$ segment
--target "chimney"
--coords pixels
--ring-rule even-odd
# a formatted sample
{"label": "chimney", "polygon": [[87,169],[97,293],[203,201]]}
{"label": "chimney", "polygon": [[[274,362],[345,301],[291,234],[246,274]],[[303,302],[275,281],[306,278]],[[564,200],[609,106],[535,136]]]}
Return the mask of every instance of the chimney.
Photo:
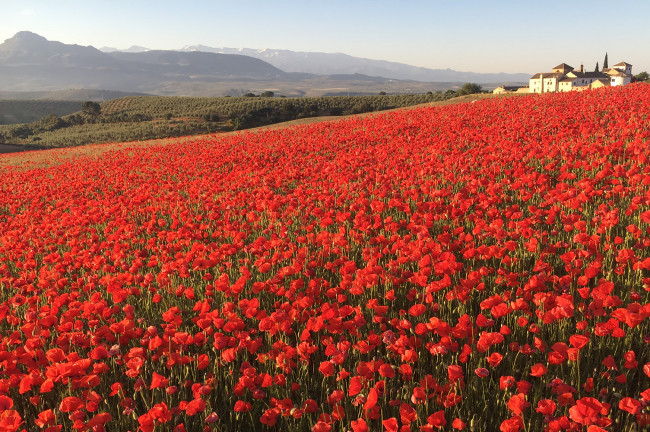
{"label": "chimney", "polygon": [[583,68],[583,64],[581,63],[579,72],[582,73],[584,72]]}

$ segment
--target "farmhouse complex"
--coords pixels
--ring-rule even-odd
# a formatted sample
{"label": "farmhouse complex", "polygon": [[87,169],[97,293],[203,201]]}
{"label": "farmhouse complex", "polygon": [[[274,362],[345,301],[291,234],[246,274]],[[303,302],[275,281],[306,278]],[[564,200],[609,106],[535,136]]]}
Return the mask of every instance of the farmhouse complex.
{"label": "farmhouse complex", "polygon": [[597,88],[607,86],[615,86],[626,85],[631,82],[632,74],[632,65],[625,62],[621,62],[610,68],[604,68],[600,71],[586,72],[581,64],[580,70],[575,70],[570,66],[564,63],[553,68],[552,72],[535,74],[529,81],[529,93],[561,92],[581,90]]}
{"label": "farmhouse complex", "polygon": [[607,57],[606,55],[603,69],[599,72],[597,64],[595,71],[587,72],[582,65],[577,71],[572,67],[564,63],[554,67],[551,72],[544,72],[538,73],[529,79],[529,86],[508,86],[504,85],[497,88],[492,92],[496,94],[503,93],[538,93],[559,92],[578,91],[609,86],[622,86],[631,83],[632,79],[632,65],[622,61],[611,68],[606,67],[607,63]]}

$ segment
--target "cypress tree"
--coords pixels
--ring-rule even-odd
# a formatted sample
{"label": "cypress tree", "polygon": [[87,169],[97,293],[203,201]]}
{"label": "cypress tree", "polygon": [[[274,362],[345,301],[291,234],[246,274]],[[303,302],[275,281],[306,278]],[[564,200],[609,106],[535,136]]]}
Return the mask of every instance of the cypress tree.
{"label": "cypress tree", "polygon": [[599,72],[599,65],[597,61],[594,72]]}
{"label": "cypress tree", "polygon": [[603,69],[609,68],[608,67],[608,56],[607,51],[606,53],[603,64]]}

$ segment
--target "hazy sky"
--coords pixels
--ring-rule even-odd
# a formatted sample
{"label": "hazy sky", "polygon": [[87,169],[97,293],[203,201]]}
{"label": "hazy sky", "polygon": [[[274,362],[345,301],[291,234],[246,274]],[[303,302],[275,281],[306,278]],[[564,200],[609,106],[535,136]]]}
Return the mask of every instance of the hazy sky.
{"label": "hazy sky", "polygon": [[600,67],[607,51],[610,65],[623,61],[634,64],[634,73],[650,69],[649,47],[650,39],[650,1],[643,0],[620,2],[593,0],[556,1],[552,0],[519,1],[493,0],[455,1],[419,0],[229,0],[174,0],[0,0],[0,43],[19,31],[27,30],[64,43],[125,49],[135,44],[153,49],[177,49],[187,45],[201,44],[214,47],[290,49],[296,51],[340,52],[359,57],[395,61],[418,66],[480,72],[516,72],[533,73],[547,70],[563,61],[577,68],[582,61],[590,71],[598,60]]}

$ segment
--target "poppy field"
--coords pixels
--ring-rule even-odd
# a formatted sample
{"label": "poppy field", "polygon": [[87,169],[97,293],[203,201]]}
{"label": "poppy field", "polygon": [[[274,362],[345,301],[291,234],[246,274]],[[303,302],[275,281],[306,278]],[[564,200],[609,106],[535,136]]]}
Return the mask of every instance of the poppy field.
{"label": "poppy field", "polygon": [[197,137],[166,146],[141,146],[132,142],[97,156],[65,158],[50,166],[0,167],[0,431],[354,431],[641,431],[650,428],[650,86],[640,84],[602,90],[497,99],[443,107],[414,109],[275,130]]}

